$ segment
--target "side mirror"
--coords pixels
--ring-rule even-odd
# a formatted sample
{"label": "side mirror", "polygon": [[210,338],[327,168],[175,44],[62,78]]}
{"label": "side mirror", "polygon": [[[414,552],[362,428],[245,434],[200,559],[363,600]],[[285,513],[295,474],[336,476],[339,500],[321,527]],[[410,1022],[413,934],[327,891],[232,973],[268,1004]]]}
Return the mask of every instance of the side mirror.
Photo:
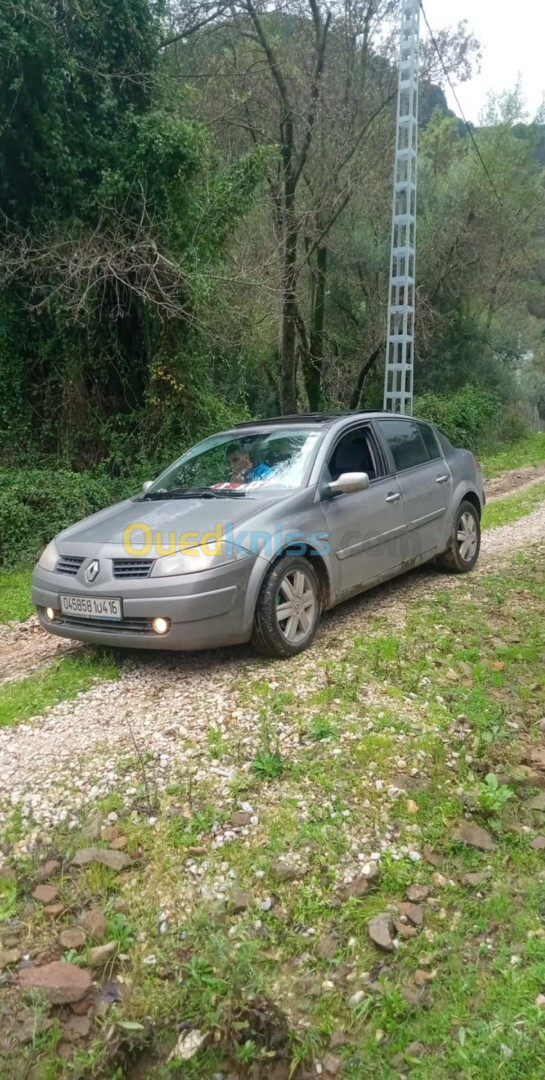
{"label": "side mirror", "polygon": [[146,494],[153,484],[153,481],[147,481],[143,483],[142,487],[142,491],[145,495]]}
{"label": "side mirror", "polygon": [[332,496],[341,493],[351,493],[365,490],[369,487],[370,481],[367,472],[347,472],[342,474],[337,480],[331,481],[328,485],[328,491]]}

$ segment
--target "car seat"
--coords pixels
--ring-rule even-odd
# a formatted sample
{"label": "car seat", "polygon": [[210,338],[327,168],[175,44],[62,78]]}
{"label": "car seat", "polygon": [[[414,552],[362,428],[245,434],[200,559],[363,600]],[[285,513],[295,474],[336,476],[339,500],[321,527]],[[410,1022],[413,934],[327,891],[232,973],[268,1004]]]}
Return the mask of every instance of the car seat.
{"label": "car seat", "polygon": [[352,439],[346,438],[340,442],[335,451],[330,466],[331,479],[338,479],[343,472],[366,472],[370,479],[374,479],[376,474],[370,450],[366,439],[360,436]]}

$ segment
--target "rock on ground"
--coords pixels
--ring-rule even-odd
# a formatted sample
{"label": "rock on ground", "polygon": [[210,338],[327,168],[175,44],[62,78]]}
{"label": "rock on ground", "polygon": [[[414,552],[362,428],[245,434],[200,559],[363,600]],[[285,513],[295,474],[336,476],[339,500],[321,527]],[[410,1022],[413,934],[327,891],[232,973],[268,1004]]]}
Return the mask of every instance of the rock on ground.
{"label": "rock on ground", "polygon": [[394,924],[390,913],[382,913],[371,919],[368,925],[369,938],[380,948],[387,951],[393,951],[394,947]]}
{"label": "rock on ground", "polygon": [[52,1004],[67,1004],[80,1001],[88,992],[91,986],[91,978],[88,972],[77,966],[63,961],[55,961],[42,966],[25,968],[19,972],[19,984],[22,990],[40,990]]}

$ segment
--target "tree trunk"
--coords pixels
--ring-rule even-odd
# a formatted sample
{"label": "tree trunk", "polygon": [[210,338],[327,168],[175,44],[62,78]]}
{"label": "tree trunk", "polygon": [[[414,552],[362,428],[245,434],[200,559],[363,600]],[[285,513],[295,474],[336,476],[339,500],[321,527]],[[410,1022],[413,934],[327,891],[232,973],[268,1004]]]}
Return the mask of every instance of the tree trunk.
{"label": "tree trunk", "polygon": [[308,362],[305,368],[305,383],[309,404],[310,411],[318,411],[322,403],[322,376],[324,352],[325,304],[328,252],[326,245],[320,245],[316,251],[316,268],[313,274],[314,282],[312,301],[310,343]]}
{"label": "tree trunk", "polygon": [[361,401],[364,385],[367,377],[375,365],[384,347],[384,342],[381,342],[362,365],[355,388],[350,401],[350,410],[358,410],[361,406]]}
{"label": "tree trunk", "polygon": [[284,237],[282,287],[281,361],[281,382],[280,391],[282,414],[297,413],[296,374],[296,331],[297,309],[296,287],[297,269],[297,227],[295,209],[295,193],[296,183],[289,169],[284,186]]}

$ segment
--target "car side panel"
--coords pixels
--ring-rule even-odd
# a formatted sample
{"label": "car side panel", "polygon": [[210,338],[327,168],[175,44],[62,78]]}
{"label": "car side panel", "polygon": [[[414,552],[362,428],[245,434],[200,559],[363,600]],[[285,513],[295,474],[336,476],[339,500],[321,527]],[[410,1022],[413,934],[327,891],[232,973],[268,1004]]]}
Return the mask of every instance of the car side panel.
{"label": "car side panel", "polygon": [[450,470],[443,457],[398,473],[398,478],[404,498],[407,527],[404,546],[403,561],[405,565],[412,565],[425,559],[431,558],[441,550],[442,539],[445,532],[445,523],[450,513],[453,483]]}
{"label": "car side panel", "polygon": [[469,451],[454,449],[445,457],[451,471],[453,483],[449,512],[446,517],[443,535],[442,533],[440,552],[446,549],[454,524],[455,515],[460,504],[468,495],[472,498],[478,500],[481,515],[485,504],[485,498],[482,474],[476,466],[474,457]]}

